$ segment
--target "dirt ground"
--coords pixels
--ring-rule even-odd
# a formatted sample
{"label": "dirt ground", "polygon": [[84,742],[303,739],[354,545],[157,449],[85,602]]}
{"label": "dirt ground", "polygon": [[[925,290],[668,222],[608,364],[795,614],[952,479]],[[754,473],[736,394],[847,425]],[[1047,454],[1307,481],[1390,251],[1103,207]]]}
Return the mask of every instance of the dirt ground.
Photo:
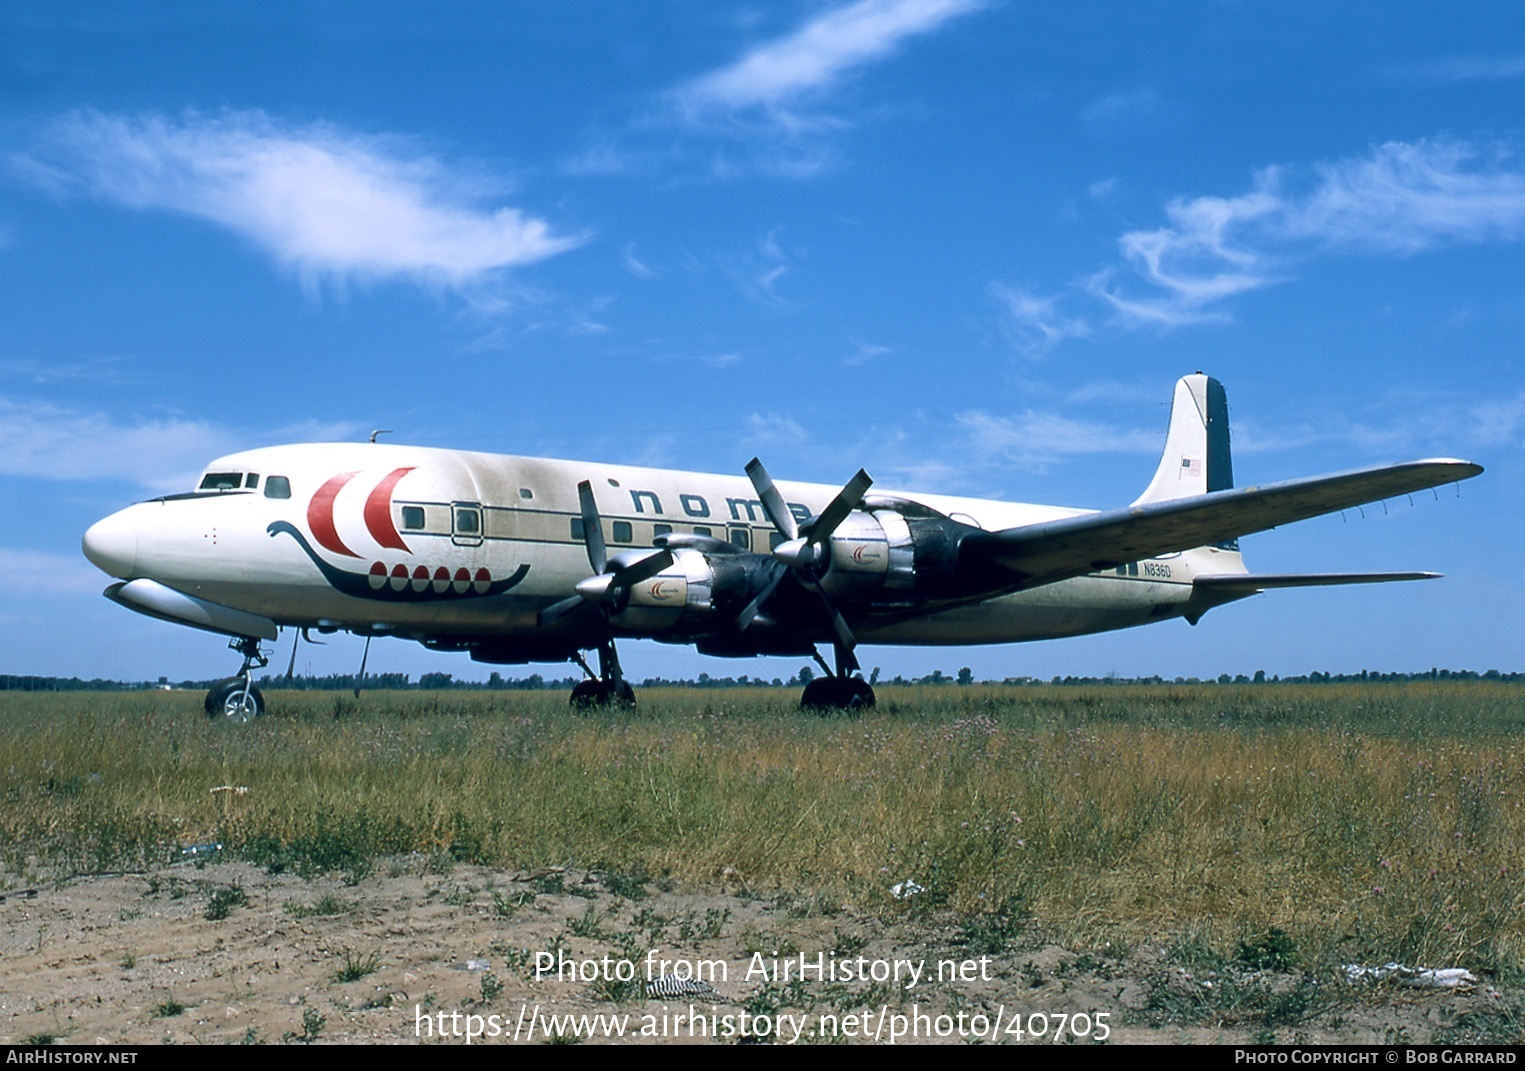
{"label": "dirt ground", "polygon": [[[1519,1040],[1520,1000],[1482,981],[1456,991],[1361,985],[1292,972],[1190,969],[1160,947],[1138,946],[1117,955],[1045,944],[1035,933],[979,932],[931,910],[887,923],[828,902],[782,902],[735,889],[673,889],[580,871],[505,872],[405,858],[380,863],[370,874],[306,878],[224,861],[180,864],[153,872],[91,876],[0,893],[0,1042],[83,1044],[224,1043],[464,1043],[471,1029],[483,1044],[563,1042],[721,1043],[799,1041],[1122,1043],[1409,1043]],[[647,949],[654,947],[651,976],[713,977],[712,991],[647,995]],[[573,966],[535,981],[536,957],[559,955]],[[625,1016],[598,1021],[549,1016]]]}

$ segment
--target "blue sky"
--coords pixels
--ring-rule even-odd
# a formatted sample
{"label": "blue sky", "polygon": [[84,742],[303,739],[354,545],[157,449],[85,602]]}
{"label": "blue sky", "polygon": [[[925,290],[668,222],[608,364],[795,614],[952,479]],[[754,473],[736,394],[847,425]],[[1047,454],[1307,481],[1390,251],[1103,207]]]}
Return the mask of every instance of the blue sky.
{"label": "blue sky", "polygon": [[[1509,4],[1050,3],[996,0],[875,0],[741,4],[675,0],[640,4],[7,4],[0,12],[0,510],[0,563],[13,581],[0,613],[0,671],[132,678],[217,676],[237,667],[219,639],[140,618],[101,599],[102,578],[77,550],[85,526],[133,500],[184,488],[209,458],[238,448],[394,430],[400,442],[737,472],[758,453],[777,477],[839,483],[862,465],[884,486],[1101,508],[1130,502],[1154,471],[1175,377],[1202,368],[1227,386],[1240,484],[1429,456],[1465,456],[1489,470],[1467,485],[1245,539],[1248,564],[1261,571],[1436,569],[1447,579],[1421,584],[1274,593],[1183,622],[1099,637],[969,650],[866,649],[862,660],[890,675],[971,666],[979,676],[1522,668],[1525,568],[1515,552],[1525,520],[1525,32]],[[644,642],[623,647],[629,674],[792,674],[798,662],[727,663]],[[392,640],[372,649],[371,669],[481,676],[485,668]],[[340,636],[298,663],[315,673],[352,671],[360,642]]]}

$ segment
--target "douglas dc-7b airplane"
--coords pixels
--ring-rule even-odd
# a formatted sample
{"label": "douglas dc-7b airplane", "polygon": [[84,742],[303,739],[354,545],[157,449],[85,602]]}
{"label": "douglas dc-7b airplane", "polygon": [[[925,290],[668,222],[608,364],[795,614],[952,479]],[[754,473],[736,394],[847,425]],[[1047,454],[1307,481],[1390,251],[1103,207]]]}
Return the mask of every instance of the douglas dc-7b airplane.
{"label": "douglas dc-7b airplane", "polygon": [[[1220,383],[1198,372],[1177,382],[1163,457],[1149,486],[1131,506],[1102,512],[910,493],[869,494],[872,481],[861,469],[843,488],[774,481],[758,459],[745,466],[748,478],[371,443],[287,445],[237,453],[214,461],[193,491],[139,503],[97,522],[83,536],[86,557],[115,579],[105,596],[150,616],[229,636],[244,665],[206,697],[209,715],[246,719],[263,711],[251,669],[268,664],[259,646],[284,628],[401,637],[490,664],[575,661],[588,675],[571,693],[576,706],[634,702],[614,649],[619,637],[649,637],[720,656],[811,655],[826,672],[806,685],[802,704],[820,708],[870,706],[875,696],[854,655],[856,643],[955,645],[1008,643],[1105,631],[1179,617],[1194,623],[1209,609],[1272,588],[1422,579],[1430,573],[1249,574],[1235,542],[1244,534],[1479,475],[1480,465],[1439,458],[1239,489],[1233,486],[1226,397]],[[826,643],[835,651],[832,666],[816,650]],[[583,656],[598,651],[599,673]]]}

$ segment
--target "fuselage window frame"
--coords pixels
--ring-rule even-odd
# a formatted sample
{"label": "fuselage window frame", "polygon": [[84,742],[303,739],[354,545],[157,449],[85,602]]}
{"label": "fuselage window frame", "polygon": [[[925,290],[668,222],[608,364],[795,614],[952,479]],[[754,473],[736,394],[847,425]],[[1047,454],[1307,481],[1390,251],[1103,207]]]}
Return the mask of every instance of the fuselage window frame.
{"label": "fuselage window frame", "polygon": [[452,527],[452,542],[460,546],[480,546],[483,541],[483,512],[480,502],[453,502],[451,507]]}

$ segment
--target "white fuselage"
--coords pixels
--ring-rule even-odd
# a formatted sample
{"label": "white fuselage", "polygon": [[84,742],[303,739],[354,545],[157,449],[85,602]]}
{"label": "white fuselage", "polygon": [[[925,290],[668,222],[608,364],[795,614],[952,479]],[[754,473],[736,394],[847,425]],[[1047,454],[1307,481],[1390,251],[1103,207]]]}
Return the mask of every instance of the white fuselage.
{"label": "white fuselage", "polygon": [[[207,468],[202,491],[135,504],[96,524],[85,537],[86,552],[99,567],[124,581],[146,578],[175,591],[287,626],[342,629],[448,643],[455,637],[544,638],[558,627],[539,624],[540,611],[568,596],[591,571],[582,535],[577,483],[591,481],[610,555],[624,549],[650,548],[660,533],[707,535],[764,555],[777,536],[746,477],[380,444],[310,444],[257,449],[220,458]],[[1204,547],[1035,588],[937,609],[862,614],[852,625],[862,641],[914,645],[1005,643],[1088,633],[1142,624],[1185,613],[1194,574],[1243,572],[1238,551]],[[994,531],[1085,514],[1086,510],[892,492],[975,528]],[[821,512],[837,490],[830,486],[782,482],[777,487],[798,520]],[[851,531],[834,541],[833,554],[853,554]]]}

